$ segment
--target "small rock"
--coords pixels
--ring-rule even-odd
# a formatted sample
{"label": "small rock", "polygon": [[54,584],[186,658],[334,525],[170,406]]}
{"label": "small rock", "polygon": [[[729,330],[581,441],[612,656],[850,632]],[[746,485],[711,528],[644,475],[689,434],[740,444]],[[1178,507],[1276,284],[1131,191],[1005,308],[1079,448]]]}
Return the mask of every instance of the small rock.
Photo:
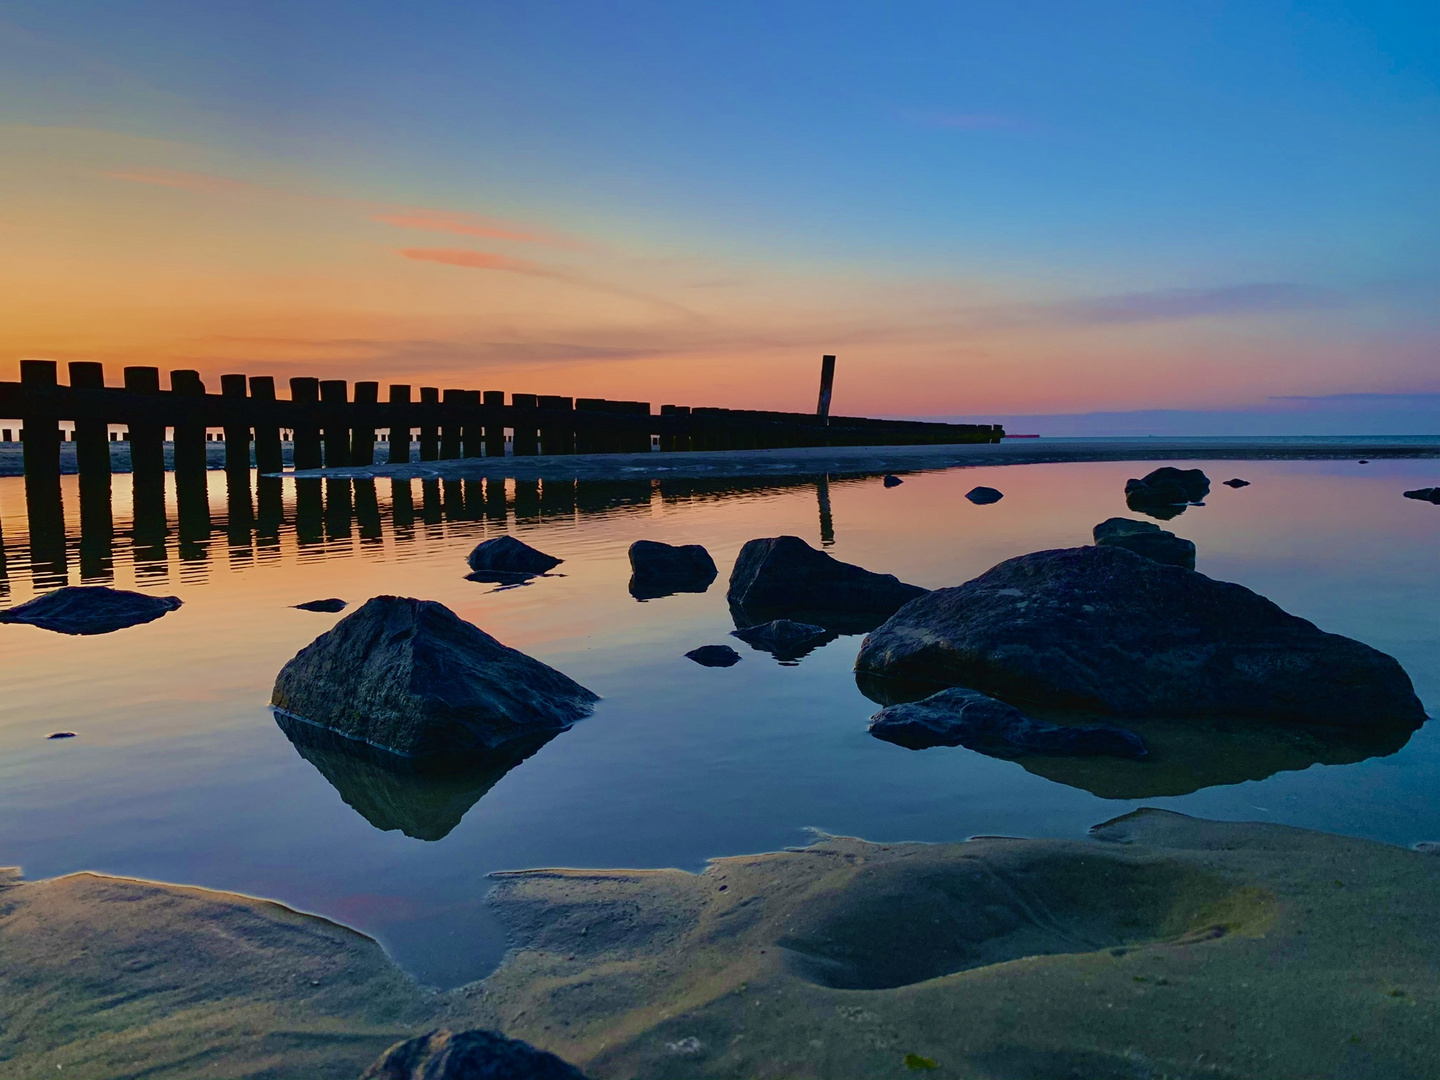
{"label": "small rock", "polygon": [[706,645],[687,652],[685,656],[698,664],[707,667],[729,668],[741,661],[741,655],[728,645]]}
{"label": "small rock", "polygon": [[994,488],[985,486],[977,486],[965,495],[966,499],[977,505],[988,505],[1000,501],[1003,497],[1003,493]]}
{"label": "small rock", "polygon": [[[825,612],[859,612],[888,615],[913,598],[924,595],[927,590],[901,582],[893,575],[873,573],[858,566],[843,563],[792,535],[748,541],[739,553],[730,578],[727,600],[743,612],[761,612],[780,617],[803,613],[818,617]],[[754,624],[768,619],[747,617],[743,621]]]}
{"label": "small rock", "polygon": [[388,1050],[362,1074],[360,1080],[585,1080],[584,1074],[562,1059],[520,1040],[507,1038],[499,1033],[477,1029],[454,1033],[444,1029],[437,1029],[426,1034],[397,1044]]}
{"label": "small rock", "polygon": [[1093,530],[1095,545],[1111,545],[1125,548],[1154,561],[1193,570],[1195,566],[1196,548],[1193,542],[1182,538],[1151,523],[1116,517],[1096,525]]}
{"label": "small rock", "polygon": [[1063,756],[1107,756],[1135,759],[1145,758],[1148,752],[1141,737],[1122,728],[1105,725],[1077,726],[1059,725],[1027,717],[1017,709],[984,694],[956,686],[916,702],[889,706],[872,716],[868,730],[876,737],[914,750],[939,746],[961,746],[994,756],[1022,756],[1032,754]]}
{"label": "small rock", "polygon": [[1405,498],[1429,502],[1433,504],[1440,504],[1440,487],[1430,487],[1403,492]]}
{"label": "small rock", "polygon": [[732,631],[732,635],[761,651],[768,652],[778,660],[798,660],[820,646],[834,640],[838,635],[819,625],[783,619],[777,619],[760,625],[742,628]]}
{"label": "small rock", "polygon": [[883,478],[883,486],[887,488],[892,488],[900,485],[904,482],[900,477],[893,474],[886,474]]}
{"label": "small rock", "polygon": [[637,599],[652,599],[679,593],[704,593],[719,574],[713,559],[703,546],[696,544],[675,546],[655,541],[641,540],[631,544],[628,554],[632,570],[628,591]]}
{"label": "small rock", "polygon": [[76,737],[76,733],[71,731],[59,731],[48,734],[46,739],[67,739]]}
{"label": "small rock", "polygon": [[477,574],[487,574],[496,573],[512,577],[516,575],[532,576],[548,572],[563,561],[540,551],[507,534],[483,542],[473,549],[468,558],[469,567]]}
{"label": "small rock", "polygon": [[343,610],[347,606],[347,602],[338,598],[329,598],[306,602],[294,605],[295,609],[312,612],[331,613],[337,613]]}
{"label": "small rock", "polygon": [[98,635],[153,621],[180,607],[183,601],[174,596],[162,597],[99,586],[77,586],[58,589],[4,611],[0,611],[0,623],[22,623],[69,635]]}
{"label": "small rock", "polygon": [[272,706],[296,718],[405,757],[426,759],[437,755],[487,752],[514,738],[564,728],[590,712],[598,696],[551,667],[501,643],[439,603],[394,596],[374,597],[303,649],[279,672],[272,695]]}
{"label": "small rock", "polygon": [[1357,464],[1368,464],[1370,460],[1366,459],[1360,459]]}
{"label": "small rock", "polygon": [[1239,478],[1233,478],[1222,482],[1227,486],[1237,489],[1247,486],[1250,486],[1250,482]]}

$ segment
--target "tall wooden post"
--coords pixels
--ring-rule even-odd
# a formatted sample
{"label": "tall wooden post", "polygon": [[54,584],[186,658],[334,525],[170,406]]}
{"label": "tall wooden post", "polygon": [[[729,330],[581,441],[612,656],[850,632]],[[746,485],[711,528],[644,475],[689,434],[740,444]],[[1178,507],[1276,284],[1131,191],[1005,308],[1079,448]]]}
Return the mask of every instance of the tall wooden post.
{"label": "tall wooden post", "polygon": [[352,465],[365,466],[373,464],[376,432],[373,408],[378,404],[378,382],[362,381],[356,383],[354,388],[355,424],[351,430],[351,442],[350,461]]}
{"label": "tall wooden post", "polygon": [[504,415],[505,395],[503,391],[484,391],[482,397],[483,405],[487,411],[485,423],[485,457],[504,457],[506,452],[505,428]]}
{"label": "tall wooden post", "polygon": [[[419,456],[421,461],[430,461],[437,460],[439,447],[439,431],[433,415],[423,416],[420,426],[420,441]],[[440,392],[438,388],[421,386],[420,391],[420,401],[422,405],[431,405],[438,404],[440,400]]]}
{"label": "tall wooden post", "polygon": [[[205,423],[188,418],[184,422],[172,424],[174,433],[174,467],[178,477],[182,472],[188,475],[203,474],[208,466]],[[178,396],[191,397],[203,396],[206,391],[197,371],[186,369],[170,371],[171,393]]]}
{"label": "tall wooden post", "polygon": [[[104,486],[108,492],[111,465],[107,422],[103,419],[74,419],[74,438],[78,471],[81,477],[104,478]],[[104,390],[103,366],[96,362],[72,362],[68,365],[71,388]]]}
{"label": "tall wooden post", "polygon": [[[251,463],[250,445],[251,435],[249,422],[232,416],[227,418],[223,428],[226,450],[225,467],[228,474],[246,474],[247,502],[248,498],[248,475]],[[226,374],[221,376],[221,393],[224,398],[242,401],[247,398],[247,377],[242,374]]]}
{"label": "tall wooden post", "polygon": [[[107,424],[104,418],[74,419],[74,437],[79,478],[81,535],[80,556],[82,580],[110,580],[113,549],[113,519],[111,501],[111,459]],[[70,387],[80,389],[104,389],[103,365],[95,362],[70,362],[69,367]]]}
{"label": "tall wooden post", "polygon": [[533,394],[511,394],[513,439],[512,444],[514,455],[534,456],[539,453],[538,420],[534,412],[538,407],[538,396]]}
{"label": "tall wooden post", "polygon": [[464,390],[462,399],[465,410],[461,433],[462,455],[467,458],[478,458],[483,456],[484,443],[483,424],[481,413],[482,399],[481,392],[477,390]]}
{"label": "tall wooden post", "polygon": [[319,379],[312,377],[292,377],[290,381],[291,401],[302,406],[301,415],[296,418],[293,433],[293,460],[295,470],[319,469],[323,463],[322,448],[317,411],[320,396]]}
{"label": "tall wooden post", "polygon": [[320,385],[320,394],[322,406],[324,457],[326,467],[342,467],[350,464],[350,430],[347,417],[348,385],[345,380],[321,380]]}
{"label": "tall wooden post", "polygon": [[822,359],[821,379],[817,409],[817,414],[825,425],[828,425],[835,370],[836,359],[835,355],[824,355]]}
{"label": "tall wooden post", "polygon": [[[279,423],[265,422],[254,426],[256,470],[260,475],[280,473],[283,469],[283,451]],[[276,400],[275,384],[272,376],[256,376],[249,379],[250,397],[257,402],[271,403]]]}
{"label": "tall wooden post", "polygon": [[[201,560],[206,556],[202,542],[209,538],[211,527],[208,497],[206,432],[204,422],[186,418],[186,422],[174,424],[174,465],[181,560]],[[179,397],[199,397],[205,394],[204,384],[195,370],[174,370],[170,373],[171,393]]]}
{"label": "tall wooden post", "polygon": [[[461,457],[461,425],[457,417],[447,415],[441,425],[439,457],[445,461]],[[460,389],[444,389],[442,398],[444,405],[450,408],[459,408],[463,403],[464,391]]]}
{"label": "tall wooden post", "polygon": [[389,446],[388,464],[409,464],[411,455],[411,420],[409,410],[393,408],[393,406],[408,406],[411,400],[411,386],[394,384],[389,387],[388,400],[392,407],[390,411]]}
{"label": "tall wooden post", "polygon": [[60,430],[52,399],[58,383],[56,362],[42,360],[21,360],[21,381],[25,390],[25,414],[22,418],[23,464],[33,574],[39,589],[67,584],[68,575],[63,507],[60,483]]}
{"label": "tall wooden post", "polygon": [[[168,529],[164,501],[164,423],[148,422],[129,424],[127,433],[130,458],[134,525],[133,544],[153,553],[158,549],[160,560],[164,559],[164,537]],[[158,396],[160,392],[158,367],[132,366],[124,369],[124,388],[133,393]]]}
{"label": "tall wooden post", "polygon": [[[547,417],[543,423],[540,434],[542,452],[547,455],[558,454],[573,454],[575,450],[575,434],[573,420],[566,417],[557,418],[552,415]],[[545,395],[539,397],[539,407],[549,413],[573,414],[574,408],[573,399],[563,396]]]}

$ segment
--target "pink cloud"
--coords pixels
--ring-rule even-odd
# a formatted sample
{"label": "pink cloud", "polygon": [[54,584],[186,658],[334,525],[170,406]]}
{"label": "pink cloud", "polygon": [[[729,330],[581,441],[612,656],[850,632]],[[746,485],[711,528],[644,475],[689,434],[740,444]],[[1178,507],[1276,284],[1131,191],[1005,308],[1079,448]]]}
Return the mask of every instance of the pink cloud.
{"label": "pink cloud", "polygon": [[476,269],[495,270],[541,277],[561,277],[558,273],[530,261],[500,254],[460,248],[402,248],[398,253],[408,259],[437,262],[444,264]]}
{"label": "pink cloud", "polygon": [[456,235],[567,247],[579,246],[574,240],[516,224],[466,213],[422,208],[418,209],[389,210],[373,215],[371,219],[400,228],[447,233]]}

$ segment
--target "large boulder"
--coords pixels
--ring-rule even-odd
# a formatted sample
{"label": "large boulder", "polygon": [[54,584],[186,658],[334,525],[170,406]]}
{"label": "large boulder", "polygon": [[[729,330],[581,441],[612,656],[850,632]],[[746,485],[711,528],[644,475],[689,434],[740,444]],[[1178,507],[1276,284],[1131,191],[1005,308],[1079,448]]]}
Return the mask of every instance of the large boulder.
{"label": "large boulder", "polygon": [[546,573],[564,561],[538,550],[507,534],[479,543],[467,558],[473,577],[483,580],[492,580],[491,575],[498,575],[500,579],[532,576]]}
{"label": "large boulder", "polygon": [[[1125,491],[1127,504],[1131,509],[1151,512],[1201,502],[1210,492],[1210,481],[1201,469],[1182,470],[1167,466],[1152,471],[1143,478],[1126,480]],[[1163,513],[1156,516],[1174,516]]]}
{"label": "large boulder", "polygon": [[278,674],[271,704],[288,715],[408,758],[487,752],[515,738],[563,728],[590,712],[597,696],[558,671],[503,644],[438,603],[394,596],[374,597],[298,653]]}
{"label": "large boulder", "polygon": [[58,589],[0,612],[0,623],[22,623],[69,635],[99,635],[153,621],[180,607],[183,601],[173,596],[157,596],[99,586],[77,586]]}
{"label": "large boulder", "polygon": [[652,599],[679,593],[704,593],[719,574],[716,564],[706,549],[697,544],[675,546],[656,541],[640,540],[630,546],[628,554],[632,570],[628,591],[637,599]]}
{"label": "large boulder", "polygon": [[834,629],[859,617],[860,623],[871,626],[927,590],[902,582],[893,575],[876,573],[837,560],[793,535],[751,540],[742,547],[731,574],[727,598],[737,614],[737,623],[752,625],[778,617],[798,617]]}
{"label": "large boulder", "polygon": [[562,1059],[520,1040],[507,1038],[499,1033],[478,1029],[454,1033],[442,1028],[394,1045],[363,1073],[360,1080],[585,1080],[584,1074]]}
{"label": "large boulder", "polygon": [[1034,755],[1075,756],[1101,755],[1133,759],[1144,758],[1148,753],[1142,738],[1123,728],[1105,725],[1060,725],[1029,717],[1013,707],[982,693],[962,687],[952,687],[919,701],[888,706],[873,716],[868,729],[873,736],[911,749],[963,746],[998,758]]}
{"label": "large boulder", "polygon": [[1158,562],[1194,569],[1196,556],[1195,544],[1150,522],[1114,517],[1093,527],[1093,537],[1096,545],[1112,545],[1122,547]]}
{"label": "large boulder", "polygon": [[1407,675],[1394,659],[1359,642],[1322,631],[1247,589],[1108,545],[1037,552],[1005,561],[963,586],[938,590],[911,602],[865,639],[855,664],[858,672],[974,688],[1007,701],[1130,716],[1261,718],[1278,721],[1363,727],[1418,726],[1426,716]]}

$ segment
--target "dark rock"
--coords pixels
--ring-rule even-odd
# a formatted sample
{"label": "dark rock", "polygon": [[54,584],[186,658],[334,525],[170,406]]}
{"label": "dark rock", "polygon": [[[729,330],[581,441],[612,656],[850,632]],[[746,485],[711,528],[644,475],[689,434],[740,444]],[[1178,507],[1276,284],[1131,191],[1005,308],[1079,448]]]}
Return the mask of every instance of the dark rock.
{"label": "dark rock", "polygon": [[560,733],[557,729],[509,740],[495,750],[428,762],[400,757],[277,711],[275,721],[299,754],[335,788],[342,800],[379,831],[397,831],[423,841],[437,841],[449,834],[470,810],[500,779]]}
{"label": "dark rock", "polygon": [[1370,460],[1366,459],[1359,459],[1358,464],[1368,464]]}
{"label": "dark rock", "polygon": [[685,656],[698,664],[707,667],[729,668],[741,661],[741,655],[728,645],[706,645],[687,652]]}
{"label": "dark rock", "polygon": [[1427,501],[1434,504],[1440,504],[1440,487],[1430,487],[1403,492],[1405,498],[1423,501]]}
{"label": "dark rock", "polygon": [[991,487],[983,486],[977,486],[965,495],[966,499],[977,505],[988,505],[1000,501],[1003,497],[1003,493]]}
{"label": "dark rock", "polygon": [[1121,547],[1158,562],[1194,570],[1197,550],[1193,542],[1182,538],[1151,523],[1116,517],[1096,525],[1093,530],[1095,544]]}
{"label": "dark rock", "polygon": [[1,612],[0,623],[22,623],[69,635],[94,635],[107,633],[153,621],[180,607],[183,601],[173,596],[164,597],[97,586],[63,587]]}
{"label": "dark rock", "polygon": [[769,653],[778,660],[799,660],[815,649],[835,639],[838,635],[822,626],[785,619],[777,619],[760,625],[736,629],[732,634],[758,650]]}
{"label": "dark rock", "polygon": [[727,598],[736,611],[736,625],[753,625],[776,618],[795,618],[835,629],[845,629],[846,615],[860,615],[861,625],[885,617],[927,590],[901,582],[893,575],[879,574],[839,561],[792,535],[748,541],[741,549],[731,574]]}
{"label": "dark rock", "polygon": [[584,1074],[560,1058],[521,1041],[493,1032],[477,1029],[454,1033],[444,1029],[438,1029],[393,1046],[363,1073],[360,1080],[585,1080]]}
{"label": "dark rock", "polygon": [[343,610],[347,606],[347,602],[338,598],[315,600],[294,605],[296,609],[312,612],[331,613],[337,613]]}
{"label": "dark rock", "polygon": [[501,643],[436,602],[391,596],[372,598],[300,652],[279,672],[270,703],[282,712],[404,757],[426,758],[433,755],[487,752],[514,738],[563,728],[590,712],[597,696],[556,670]]}
{"label": "dark rock", "polygon": [[1247,589],[1109,545],[1038,552],[1005,561],[963,586],[938,590],[909,603],[862,643],[856,671],[974,688],[1007,701],[1128,716],[1225,717],[1358,727],[1417,726],[1426,718],[1407,675],[1394,659],[1359,642],[1324,632]]}
{"label": "dark rock", "polygon": [[1017,709],[984,694],[956,686],[914,703],[891,705],[872,716],[868,731],[878,738],[913,749],[941,746],[962,746],[1001,758],[1031,755],[1079,756],[1102,755],[1132,759],[1144,758],[1147,753],[1144,741],[1137,735],[1122,728],[1105,725],[1072,726],[1056,724],[1028,717]]}
{"label": "dark rock", "polygon": [[883,487],[890,488],[901,485],[903,481],[900,477],[892,474],[886,474],[883,478]]}
{"label": "dark rock", "polygon": [[531,576],[545,573],[560,564],[562,560],[541,552],[510,535],[506,534],[480,543],[468,556],[469,565],[476,574],[497,573],[505,575],[520,575]]}
{"label": "dark rock", "polygon": [[637,599],[652,599],[679,593],[705,593],[718,575],[718,570],[707,550],[699,544],[674,546],[655,541],[641,540],[630,545],[629,556],[632,572],[628,591]]}
{"label": "dark rock", "polygon": [[1223,482],[1225,486],[1237,489],[1247,486],[1250,486],[1250,482],[1239,478],[1233,478]]}
{"label": "dark rock", "polygon": [[1125,487],[1127,507],[1164,519],[1176,516],[1185,506],[1200,503],[1210,491],[1209,478],[1199,469],[1181,470],[1167,466],[1155,470],[1140,479],[1129,479]]}
{"label": "dark rock", "polygon": [[55,740],[56,739],[67,739],[76,737],[76,733],[71,731],[58,731],[47,735],[47,739]]}

